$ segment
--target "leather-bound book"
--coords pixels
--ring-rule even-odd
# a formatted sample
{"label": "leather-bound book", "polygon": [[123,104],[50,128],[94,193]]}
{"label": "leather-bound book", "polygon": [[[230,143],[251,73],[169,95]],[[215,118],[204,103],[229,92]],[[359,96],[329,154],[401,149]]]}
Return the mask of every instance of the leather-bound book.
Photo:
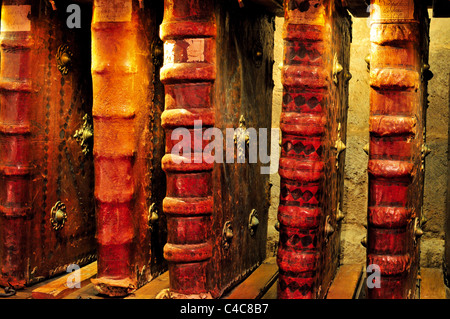
{"label": "leather-bound book", "polygon": [[162,15],[162,5],[155,1],[107,0],[95,0],[93,4],[92,25],[92,44],[93,122],[95,135],[93,149],[95,172],[95,191],[98,256],[98,275],[92,281],[99,292],[111,296],[123,296],[132,292],[159,274],[166,267],[162,252],[165,241],[165,222],[162,216],[162,200],[165,194],[165,182],[164,173],[161,169],[161,158],[164,152],[164,136],[160,121],[163,104],[163,88],[159,80],[159,71],[162,48],[158,39],[158,28]]}
{"label": "leather-bound book", "polygon": [[[95,230],[93,188],[92,137],[90,62],[89,46],[90,42],[89,23],[84,23],[81,29],[69,29],[66,24],[66,10],[53,10],[49,2],[25,0],[4,0],[1,9],[0,137],[0,285],[19,288],[64,272],[72,264],[80,267],[95,260]],[[90,12],[82,5],[82,21],[90,21]]]}
{"label": "leather-bound book", "polygon": [[371,271],[378,270],[382,278],[374,278],[373,284],[368,289],[368,298],[414,298],[416,294],[417,275],[419,264],[419,239],[422,233],[421,226],[421,215],[423,191],[424,158],[428,152],[425,143],[426,82],[428,75],[428,37],[429,21],[427,11],[422,1],[404,0],[392,2],[372,0],[370,38],[371,43],[370,62],[370,141],[368,171],[369,177],[368,225],[367,246],[367,266],[371,266]]}
{"label": "leather-bound book", "polygon": [[280,184],[280,201],[278,215],[280,235],[277,258],[279,268],[278,291],[278,299],[321,298],[325,296],[339,264],[340,222],[343,218],[342,205],[344,153],[346,138],[346,128],[349,70],[349,51],[351,35],[351,20],[341,1],[324,0],[308,1],[284,0],[285,19],[283,31],[284,53],[282,72],[283,95],[280,128],[282,133],[281,156],[279,164]]}
{"label": "leather-bound book", "polygon": [[[174,298],[218,298],[253,270],[265,259],[269,198],[269,174],[260,172],[262,167],[270,165],[259,161],[251,162],[250,155],[256,142],[260,148],[261,134],[258,128],[266,128],[266,148],[270,149],[271,104],[272,99],[273,17],[248,1],[241,9],[237,1],[223,1],[165,0],[164,5],[164,17],[160,32],[161,38],[164,42],[164,65],[161,71],[161,79],[165,88],[165,110],[162,115],[162,122],[166,135],[166,154],[163,158],[162,165],[167,177],[167,193],[163,203],[163,211],[167,218],[168,243],[164,248],[164,256],[168,262],[170,281],[169,297]],[[212,140],[216,141],[213,153],[209,147]],[[250,134],[250,128],[255,129],[259,136]]]}

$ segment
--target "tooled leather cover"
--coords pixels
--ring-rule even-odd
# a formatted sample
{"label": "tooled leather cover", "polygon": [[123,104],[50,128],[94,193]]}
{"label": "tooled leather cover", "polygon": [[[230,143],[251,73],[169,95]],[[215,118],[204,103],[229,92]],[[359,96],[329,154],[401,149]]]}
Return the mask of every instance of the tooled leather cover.
{"label": "tooled leather cover", "polygon": [[[163,159],[163,165],[167,178],[167,194],[163,204],[164,212],[168,220],[168,243],[164,249],[164,255],[169,264],[170,284],[170,294],[172,298],[216,298],[264,260],[269,189],[268,184],[268,175],[261,175],[259,164],[226,164],[209,162],[205,158],[195,163],[192,159],[200,154],[209,141],[200,141],[194,132],[194,120],[201,120],[203,131],[214,126],[224,133],[224,150],[220,145],[216,152],[225,151],[225,128],[238,128],[241,114],[247,119],[246,125],[257,129],[261,127],[270,128],[272,82],[271,78],[273,39],[273,16],[267,16],[250,5],[241,11],[236,3],[225,1],[180,1],[165,0],[164,18],[161,28],[161,37],[165,44],[164,66],[161,70],[161,78],[165,86],[166,104],[162,119],[166,134],[166,154]],[[189,129],[191,144],[183,143],[189,156],[172,154],[173,147],[180,141],[171,139],[172,132],[178,128]],[[250,214],[253,208],[257,210],[260,225],[252,236],[248,227]],[[232,238],[225,249],[223,231],[228,221],[233,231]],[[175,160],[185,160],[190,163],[177,164]]]}
{"label": "tooled leather cover", "polygon": [[417,277],[419,265],[419,246],[423,189],[424,159],[427,153],[425,144],[426,82],[428,51],[428,28],[429,22],[426,8],[420,1],[404,0],[391,3],[376,0],[371,2],[372,6],[371,19],[370,92],[370,143],[368,173],[369,177],[368,231],[367,244],[367,265],[373,264],[379,266],[381,273],[380,288],[368,288],[368,298],[415,298]]}
{"label": "tooled leather cover", "polygon": [[[92,281],[99,292],[111,296],[123,296],[132,292],[155,277],[165,269],[166,265],[162,255],[167,234],[161,205],[165,192],[165,183],[164,174],[161,168],[161,158],[164,153],[164,133],[161,127],[160,120],[163,104],[163,88],[159,81],[158,36],[158,26],[162,17],[162,5],[154,1],[144,2],[130,1],[106,1],[99,0],[93,2],[92,37],[92,64],[93,96],[95,187],[98,257],[98,275]],[[151,215],[156,214],[159,218],[152,222]]]}
{"label": "tooled leather cover", "polygon": [[[2,176],[0,190],[0,204],[2,208],[0,232],[1,284],[6,286],[10,284],[18,288],[66,271],[67,266],[73,263],[81,266],[95,260],[95,230],[93,202],[92,140],[86,142],[89,150],[86,155],[82,151],[82,147],[73,136],[84,123],[83,117],[90,114],[92,92],[89,74],[90,62],[89,51],[77,48],[89,48],[90,35],[85,25],[80,29],[67,29],[65,13],[61,10],[57,11],[39,1],[12,1],[2,1],[2,62],[0,132]],[[51,211],[57,202],[65,204],[67,219],[63,227],[55,231],[51,223]],[[60,45],[67,45],[72,54],[71,61],[67,74],[62,74],[57,65],[56,55]]]}
{"label": "tooled leather cover", "polygon": [[344,155],[346,136],[346,120],[348,96],[349,64],[349,49],[351,37],[351,23],[350,16],[342,7],[340,1],[304,1],[286,0],[284,4],[285,14],[285,22],[283,31],[284,45],[284,65],[282,69],[282,83],[284,88],[280,126],[282,133],[282,146],[279,170],[280,178],[280,202],[278,214],[280,236],[277,261],[279,267],[278,298],[283,299],[320,298],[325,296],[339,264],[339,246],[340,222],[343,216],[340,210],[342,200]]}

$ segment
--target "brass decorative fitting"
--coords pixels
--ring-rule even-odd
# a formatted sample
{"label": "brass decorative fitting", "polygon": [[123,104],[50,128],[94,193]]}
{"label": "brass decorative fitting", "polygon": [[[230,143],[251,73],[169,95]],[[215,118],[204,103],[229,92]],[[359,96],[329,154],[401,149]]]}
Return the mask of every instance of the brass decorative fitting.
{"label": "brass decorative fitting", "polygon": [[87,140],[93,136],[93,128],[91,124],[88,121],[89,117],[86,113],[83,118],[84,122],[82,128],[76,131],[73,137],[75,138],[82,148],[83,155],[84,153],[86,156],[89,151],[87,143]]}
{"label": "brass decorative fitting", "polygon": [[422,171],[424,169],[425,161],[425,157],[431,153],[431,149],[425,144],[423,144],[421,150],[421,167]]}
{"label": "brass decorative fitting", "polygon": [[416,217],[414,221],[414,244],[417,244],[418,240],[423,234],[424,233],[422,229],[420,227],[420,222],[418,217]]}
{"label": "brass decorative fitting", "polygon": [[334,57],[333,70],[333,81],[336,85],[338,82],[338,75],[343,71],[343,67],[338,61],[337,55],[336,53]]}
{"label": "brass decorative fitting", "polygon": [[371,57],[370,52],[369,55],[368,53],[364,59],[367,64],[367,69],[369,72],[370,68]]}
{"label": "brass decorative fitting", "polygon": [[370,143],[368,143],[363,147],[363,151],[368,155],[369,155]]}
{"label": "brass decorative fitting", "polygon": [[252,237],[255,233],[258,227],[259,223],[258,215],[256,209],[252,209],[252,210],[249,216],[249,221],[248,228],[250,232],[250,234]]}
{"label": "brass decorative fitting", "polygon": [[361,245],[365,247],[367,247],[367,239],[365,236],[361,241]]}
{"label": "brass decorative fitting", "polygon": [[157,211],[156,204],[154,203],[152,203],[149,208],[148,211],[148,222],[149,230],[152,231],[153,231],[156,224],[159,219],[158,213]]}
{"label": "brass decorative fitting", "polygon": [[425,225],[428,221],[428,219],[424,213],[422,211],[421,216],[420,223],[420,227],[424,227]]}
{"label": "brass decorative fitting", "polygon": [[235,131],[234,136],[234,143],[237,144],[239,140],[241,140],[243,137],[245,140],[246,144],[248,146],[250,137],[246,127],[246,121],[243,115],[241,115],[239,121],[239,128]]}
{"label": "brass decorative fitting", "polygon": [[51,215],[50,220],[52,227],[54,230],[58,230],[64,227],[64,225],[67,219],[66,206],[65,204],[59,201],[52,207],[51,211]]}
{"label": "brass decorative fitting", "polygon": [[341,123],[339,123],[338,126],[338,138],[336,142],[335,143],[334,147],[336,150],[336,166],[338,169],[339,165],[339,157],[340,153],[346,149],[346,145],[344,143],[341,139]]}
{"label": "brass decorative fitting", "polygon": [[223,247],[224,249],[228,249],[230,247],[233,236],[232,224],[231,221],[226,221],[224,225],[222,234],[223,242]]}
{"label": "brass decorative fitting", "polygon": [[330,220],[330,216],[328,216],[326,217],[325,228],[325,237],[327,241],[328,239],[335,231],[334,227],[331,225]]}
{"label": "brass decorative fitting", "polygon": [[340,138],[339,137],[339,141],[338,139],[335,144],[335,148],[337,151],[337,155],[339,155],[342,151],[346,149],[346,145],[344,144]]}
{"label": "brass decorative fitting", "polygon": [[277,221],[274,226],[274,227],[279,233],[280,229],[280,223],[281,222]]}
{"label": "brass decorative fitting", "polygon": [[69,48],[67,44],[65,44],[60,46],[59,47],[56,54],[57,69],[64,75],[67,75],[72,62],[72,57],[73,55]]}
{"label": "brass decorative fitting", "polygon": [[345,79],[347,82],[351,80],[352,78],[352,74],[349,72],[345,72]]}
{"label": "brass decorative fitting", "polygon": [[340,209],[340,203],[338,203],[336,217],[336,221],[338,222],[342,221],[345,217],[345,215]]}

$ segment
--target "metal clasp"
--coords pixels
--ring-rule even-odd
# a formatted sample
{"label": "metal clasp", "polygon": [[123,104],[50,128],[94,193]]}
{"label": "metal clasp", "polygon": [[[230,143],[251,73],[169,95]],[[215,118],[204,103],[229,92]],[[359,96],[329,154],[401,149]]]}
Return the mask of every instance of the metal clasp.
{"label": "metal clasp", "polygon": [[93,128],[91,124],[88,121],[89,117],[86,113],[83,118],[84,122],[82,128],[76,131],[73,137],[75,138],[82,148],[82,151],[85,156],[89,151],[87,143],[87,140],[93,136]]}

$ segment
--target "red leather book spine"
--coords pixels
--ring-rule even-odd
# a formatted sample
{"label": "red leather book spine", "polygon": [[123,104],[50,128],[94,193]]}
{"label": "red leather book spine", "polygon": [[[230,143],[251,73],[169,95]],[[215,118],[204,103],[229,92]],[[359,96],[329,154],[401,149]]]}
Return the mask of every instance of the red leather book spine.
{"label": "red leather book spine", "polygon": [[377,265],[381,271],[380,288],[374,287],[368,289],[368,298],[414,298],[418,265],[420,225],[423,179],[422,153],[425,111],[423,103],[424,87],[421,82],[423,67],[420,24],[421,14],[427,10],[414,0],[405,0],[388,3],[384,1],[372,0],[371,24],[370,39],[371,43],[370,66],[370,117],[369,121],[370,141],[368,170],[369,178],[368,226],[367,249],[367,265]]}
{"label": "red leather book spine", "polygon": [[93,5],[92,34],[92,70],[93,92],[94,145],[95,187],[98,252],[98,277],[92,281],[99,292],[113,296],[125,295],[137,288],[133,273],[132,248],[134,235],[133,214],[133,200],[135,193],[135,183],[132,173],[136,150],[134,128],[136,112],[133,102],[133,84],[135,69],[136,28],[131,19],[132,11],[132,0],[95,0]]}
{"label": "red leather book spine", "polygon": [[26,240],[27,226],[27,219],[31,212],[31,200],[30,191],[32,174],[30,146],[31,134],[30,125],[30,112],[32,107],[33,95],[31,73],[32,36],[30,16],[31,6],[29,1],[14,1],[10,0],[2,2],[1,27],[1,43],[0,116],[0,217],[1,224],[0,253],[1,274],[0,285],[5,286],[11,285],[17,288],[21,288],[26,284],[27,262],[27,245]]}
{"label": "red leather book spine", "polygon": [[[213,211],[212,185],[211,180],[213,163],[206,161],[202,154],[203,146],[202,138],[203,132],[194,132],[194,121],[200,121],[203,130],[214,126],[213,88],[216,74],[215,59],[215,44],[216,30],[214,8],[214,1],[176,0],[164,0],[164,16],[160,31],[161,38],[164,42],[164,64],[161,70],[161,80],[165,87],[165,110],[162,115],[161,120],[166,133],[166,154],[162,160],[162,166],[167,178],[167,193],[162,205],[167,218],[168,236],[164,251],[164,256],[169,265],[171,296],[176,299],[178,295],[199,295],[210,296],[207,288],[206,268],[212,255],[212,245],[209,239],[211,231],[211,218]],[[172,132],[178,128],[189,129],[190,139],[183,140],[184,154],[172,154],[172,148],[179,142],[178,138],[172,139]]]}
{"label": "red leather book spine", "polygon": [[349,71],[349,52],[351,32],[351,18],[340,1],[325,0],[312,2],[284,1],[285,21],[283,33],[284,43],[284,65],[282,69],[283,99],[280,126],[282,133],[282,147],[279,165],[280,183],[280,201],[278,215],[280,236],[277,260],[279,270],[278,299],[324,298],[339,265],[339,246],[340,222],[343,217],[340,207],[343,189],[343,169],[346,134],[347,106]]}
{"label": "red leather book spine", "polygon": [[[277,259],[279,271],[278,299],[316,298],[318,285],[318,266],[321,255],[322,229],[321,225],[324,218],[322,199],[325,158],[323,143],[326,130],[326,110],[323,106],[328,94],[328,85],[330,81],[326,59],[326,33],[324,11],[329,1],[318,2],[318,8],[307,11],[297,5],[297,1],[286,0],[284,4],[285,8],[285,20],[283,33],[284,43],[284,65],[282,69],[282,82],[284,89],[284,94],[280,126],[282,133],[282,151],[279,164],[280,184],[281,190],[278,214],[280,237]],[[306,51],[315,51],[317,59],[309,56]],[[307,103],[314,103],[310,108]],[[306,52],[301,53],[302,47]]]}

